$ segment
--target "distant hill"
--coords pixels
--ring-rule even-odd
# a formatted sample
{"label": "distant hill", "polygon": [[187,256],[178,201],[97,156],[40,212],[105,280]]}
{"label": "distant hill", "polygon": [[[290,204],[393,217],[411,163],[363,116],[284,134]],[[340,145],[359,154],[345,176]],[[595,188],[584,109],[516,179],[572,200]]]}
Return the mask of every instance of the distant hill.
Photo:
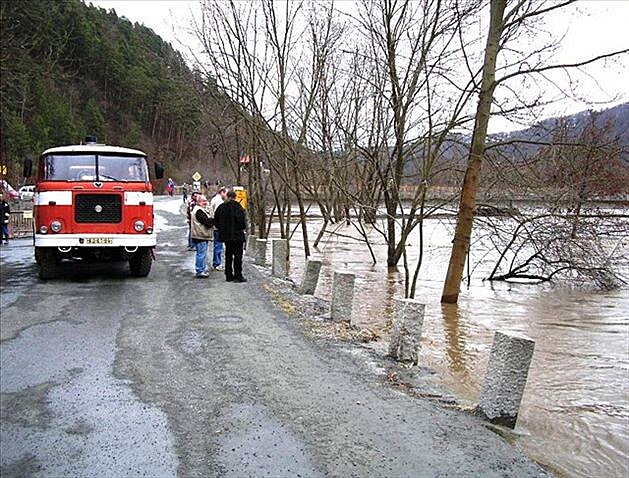
{"label": "distant hill", "polygon": [[483,171],[483,185],[499,192],[511,189],[510,193],[539,194],[547,197],[625,199],[629,193],[629,102],[600,111],[584,111],[573,115],[548,119],[526,129],[492,137],[489,142],[500,145],[491,149],[486,166]]}
{"label": "distant hill", "polygon": [[[629,102],[614,107],[593,113],[586,110],[573,115],[547,119],[523,130],[488,135],[487,143],[491,151],[506,160],[501,168],[508,164],[516,165],[520,162],[535,157],[544,146],[543,143],[552,143],[555,138],[559,125],[565,126],[566,133],[572,141],[577,138],[593,117],[598,128],[608,126],[609,131],[606,131],[606,141],[618,140],[619,145],[626,151],[624,163],[629,165]],[[444,142],[440,150],[440,167],[434,169],[440,171],[431,179],[432,185],[455,186],[460,184],[466,167],[471,137],[463,134],[450,134]],[[409,184],[416,184],[421,176],[420,172],[422,148],[416,148],[416,153],[408,156],[404,171]],[[492,167],[486,162],[484,169],[488,171]]]}
{"label": "distant hill", "polygon": [[88,6],[78,0],[49,1],[20,0],[0,2],[0,164],[7,167],[9,180],[18,180],[21,162],[25,156],[35,156],[48,147],[79,142],[88,133],[95,133],[100,141],[143,149],[151,158],[165,162],[167,174],[179,180],[188,179],[190,170],[200,169],[205,179],[223,174],[225,156],[218,145],[227,139],[217,129],[215,111],[226,111],[227,100],[198,74],[189,69],[180,54],[150,29],[117,16],[115,11]]}
{"label": "distant hill", "polygon": [[[558,126],[563,123],[567,126],[573,135],[578,135],[590,121],[590,119],[594,114],[595,121],[598,126],[610,125],[609,137],[617,137],[621,145],[629,148],[629,103],[625,103],[611,108],[595,112],[587,110],[571,115],[560,117],[546,119],[526,129],[516,131],[507,133],[501,133],[490,136],[489,141],[507,141],[521,140],[530,141],[551,142]],[[528,148],[532,151],[536,150],[535,145]]]}

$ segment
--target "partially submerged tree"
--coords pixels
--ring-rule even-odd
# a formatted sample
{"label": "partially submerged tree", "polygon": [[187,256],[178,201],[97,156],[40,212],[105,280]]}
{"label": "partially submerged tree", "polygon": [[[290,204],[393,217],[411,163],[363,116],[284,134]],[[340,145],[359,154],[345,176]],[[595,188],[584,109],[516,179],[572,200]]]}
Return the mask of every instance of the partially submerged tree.
{"label": "partially submerged tree", "polygon": [[[460,199],[459,210],[447,275],[443,289],[441,301],[445,303],[457,303],[465,262],[469,250],[481,169],[486,147],[487,128],[496,89],[500,84],[513,94],[513,89],[509,88],[508,82],[515,78],[519,79],[535,76],[542,77],[555,70],[566,70],[579,67],[606,58],[628,52],[628,50],[606,54],[571,64],[548,64],[543,54],[545,50],[551,49],[553,45],[547,46],[536,51],[523,53],[507,60],[500,77],[496,79],[497,61],[499,53],[506,50],[511,39],[537,19],[550,12],[564,7],[575,2],[571,0],[560,2],[546,2],[531,0],[525,0],[510,2],[506,0],[490,0],[490,18],[480,91],[474,131],[471,142],[467,168]],[[528,106],[520,104],[516,109]],[[532,103],[539,104],[539,98]],[[532,65],[528,60],[535,61]]]}
{"label": "partially submerged tree", "polygon": [[[369,133],[367,143],[358,138],[357,148],[376,175],[386,211],[385,237],[387,244],[387,264],[394,267],[404,255],[408,236],[424,217],[417,214],[423,207],[422,201],[440,146],[448,132],[457,124],[461,111],[455,107],[438,114],[433,105],[439,90],[437,76],[449,70],[453,57],[452,45],[456,43],[460,27],[475,8],[475,2],[461,2],[461,12],[448,8],[443,2],[426,0],[419,2],[393,1],[382,0],[377,2],[364,2],[357,18],[358,27],[365,40],[365,54],[369,59],[369,74],[374,100],[366,106],[372,110],[371,121],[360,126]],[[408,202],[404,202],[400,192],[405,182],[415,184],[417,189]],[[413,158],[419,159],[419,164],[413,165]],[[415,175],[412,181],[408,173]],[[466,96],[465,86],[462,96]]]}
{"label": "partially submerged tree", "polygon": [[474,131],[472,138],[468,163],[461,195],[457,225],[454,234],[452,251],[442,297],[442,302],[457,302],[459,290],[470,242],[475,205],[475,200],[477,192],[490,112],[495,86],[495,76],[496,64],[500,41],[504,27],[504,14],[506,6],[506,0],[491,0],[489,29],[483,67],[483,71]]}
{"label": "partially submerged tree", "polygon": [[[519,215],[512,218],[494,218],[490,222],[485,218],[479,219],[479,228],[490,231],[487,237],[497,254],[497,258],[487,279],[491,281],[519,281],[546,282],[552,280],[567,280],[573,283],[593,284],[603,289],[612,289],[628,281],[620,272],[620,266],[628,261],[626,247],[622,246],[626,236],[625,224],[629,216],[597,211],[581,212],[578,217],[574,212],[558,212]],[[579,233],[574,235],[575,220],[579,224]]]}

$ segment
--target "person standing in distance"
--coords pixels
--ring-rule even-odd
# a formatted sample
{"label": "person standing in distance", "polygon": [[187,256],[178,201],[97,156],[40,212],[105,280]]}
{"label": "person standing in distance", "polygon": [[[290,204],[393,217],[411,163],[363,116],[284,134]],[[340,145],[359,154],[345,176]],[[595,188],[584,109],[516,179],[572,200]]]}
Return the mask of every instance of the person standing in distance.
{"label": "person standing in distance", "polygon": [[[222,263],[223,243],[220,238],[217,230],[215,228],[213,238],[213,252],[212,267],[216,270],[222,270],[221,263]],[[223,187],[220,187],[210,203],[212,213],[212,217],[214,217],[215,212],[219,206],[226,201],[227,188]]]}
{"label": "person standing in distance", "polygon": [[4,199],[4,195],[0,190],[0,216],[1,226],[0,245],[4,240],[4,244],[8,244],[9,236],[10,208],[9,203]]}
{"label": "person standing in distance", "polygon": [[225,271],[226,281],[243,282],[247,282],[242,273],[242,264],[243,248],[245,240],[246,218],[246,213],[240,204],[235,199],[237,194],[230,189],[226,194],[227,200],[217,208],[214,214],[214,218],[215,226],[218,230],[221,240],[225,245]]}
{"label": "person standing in distance", "polygon": [[208,241],[213,237],[213,228],[214,222],[211,216],[211,212],[207,198],[203,195],[197,196],[197,205],[192,209],[191,220],[191,234],[192,240],[196,247],[196,255],[195,264],[196,278],[206,278],[210,276],[206,270],[206,260],[208,245]]}

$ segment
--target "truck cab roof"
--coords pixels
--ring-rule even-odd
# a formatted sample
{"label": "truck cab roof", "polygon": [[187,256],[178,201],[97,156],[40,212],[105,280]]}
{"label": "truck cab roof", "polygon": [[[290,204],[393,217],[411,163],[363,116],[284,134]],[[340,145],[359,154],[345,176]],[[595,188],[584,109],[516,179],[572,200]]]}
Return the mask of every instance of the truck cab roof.
{"label": "truck cab roof", "polygon": [[135,155],[147,156],[143,151],[116,146],[112,146],[101,144],[87,144],[83,145],[72,145],[50,148],[44,151],[41,155],[71,153],[93,153],[112,154]]}

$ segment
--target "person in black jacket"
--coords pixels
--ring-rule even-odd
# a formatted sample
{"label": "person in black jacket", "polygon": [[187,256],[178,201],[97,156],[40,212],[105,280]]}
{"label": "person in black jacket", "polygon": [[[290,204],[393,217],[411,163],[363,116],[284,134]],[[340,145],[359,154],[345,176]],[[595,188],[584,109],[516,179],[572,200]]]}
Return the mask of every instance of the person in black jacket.
{"label": "person in black jacket", "polygon": [[1,226],[0,245],[4,239],[4,244],[8,244],[9,234],[10,211],[10,207],[8,202],[4,199],[4,195],[0,190],[0,216]]}
{"label": "person in black jacket", "polygon": [[230,189],[227,193],[227,201],[218,206],[214,214],[214,223],[219,232],[220,239],[225,245],[225,273],[227,282],[247,282],[242,273],[242,264],[243,248],[245,240],[246,218],[246,213],[240,204],[235,199],[237,194]]}

